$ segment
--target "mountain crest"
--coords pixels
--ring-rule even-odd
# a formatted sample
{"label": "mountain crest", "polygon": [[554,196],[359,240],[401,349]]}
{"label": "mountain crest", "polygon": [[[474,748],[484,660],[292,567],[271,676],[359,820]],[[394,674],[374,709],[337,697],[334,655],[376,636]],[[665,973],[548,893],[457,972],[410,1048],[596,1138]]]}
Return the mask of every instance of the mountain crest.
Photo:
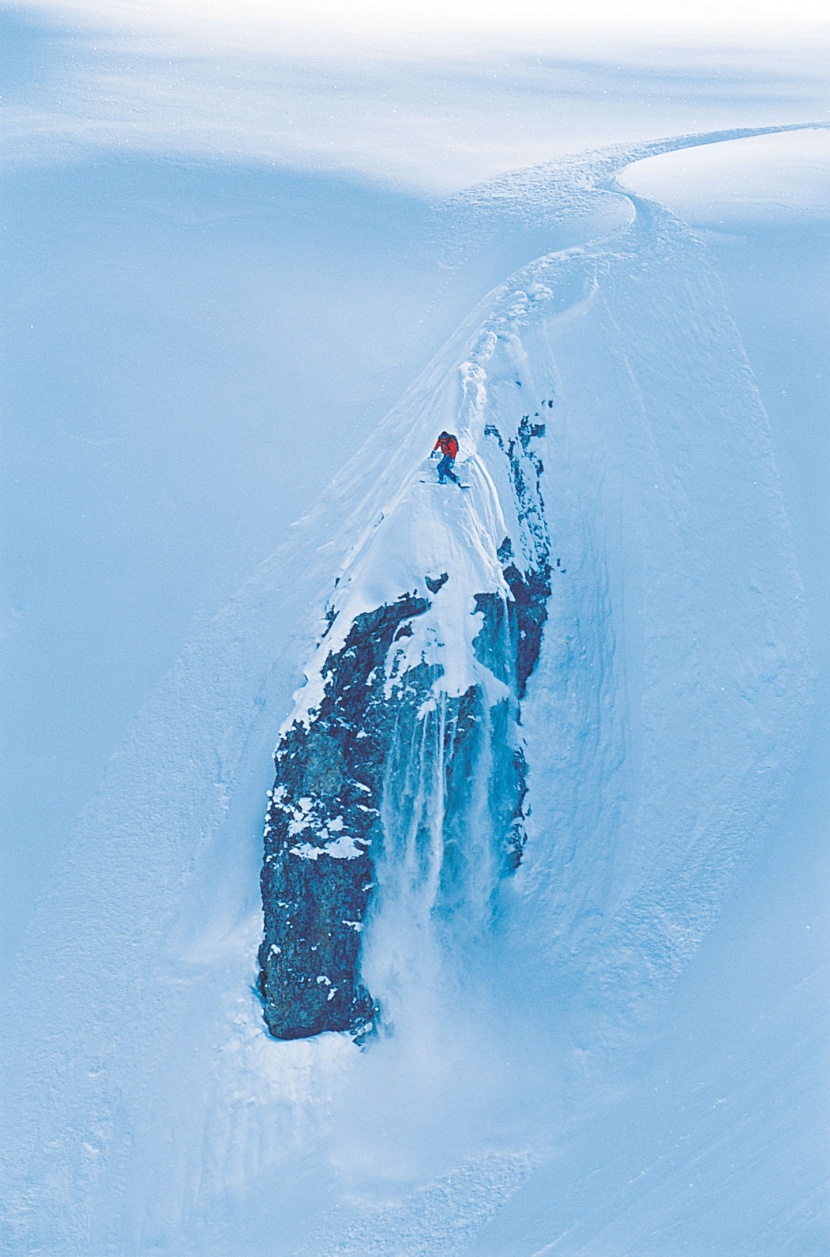
{"label": "mountain crest", "polygon": [[352,554],[325,610],[325,632],[275,752],[276,778],[267,813],[261,882],[266,930],[259,953],[261,991],[267,1025],[276,1038],[307,1037],[330,1029],[364,1036],[377,1020],[378,1006],[360,974],[364,930],[395,900],[410,914],[476,931],[487,927],[497,883],[519,865],[523,851],[527,769],[520,724],[520,703],[539,655],[550,590],[550,550],[540,484],[543,466],[539,451],[552,401],[540,399],[528,413],[521,378],[507,350],[509,405],[499,404],[506,383],[496,335],[489,331],[480,338],[479,353],[461,365],[460,466],[471,491],[438,484],[431,463],[414,467],[391,505]]}

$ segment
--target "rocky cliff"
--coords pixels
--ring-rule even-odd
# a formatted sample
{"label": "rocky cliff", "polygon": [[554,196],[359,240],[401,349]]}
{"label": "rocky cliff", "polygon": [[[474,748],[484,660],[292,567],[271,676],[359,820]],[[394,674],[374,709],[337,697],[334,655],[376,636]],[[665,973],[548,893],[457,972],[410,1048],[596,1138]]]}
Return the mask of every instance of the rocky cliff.
{"label": "rocky cliff", "polygon": [[[272,1035],[287,1039],[348,1030],[359,1040],[373,1028],[380,1010],[361,977],[361,944],[385,895],[419,886],[433,917],[446,920],[467,916],[484,926],[497,883],[519,866],[525,841],[527,770],[520,723],[521,701],[539,654],[550,589],[550,553],[541,492],[542,403],[510,424],[502,417],[463,434],[460,468],[471,489],[436,485],[433,471],[417,467],[373,535],[340,578],[326,614],[326,632],[275,752],[276,780],[269,797],[261,881],[265,928],[258,959],[265,1020]],[[386,584],[389,596],[373,606],[370,592]]]}

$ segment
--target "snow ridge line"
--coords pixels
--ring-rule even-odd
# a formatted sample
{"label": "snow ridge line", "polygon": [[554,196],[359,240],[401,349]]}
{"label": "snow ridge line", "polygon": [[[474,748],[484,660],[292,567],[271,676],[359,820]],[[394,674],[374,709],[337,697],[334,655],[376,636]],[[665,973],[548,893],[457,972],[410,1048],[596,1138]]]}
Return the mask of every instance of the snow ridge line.
{"label": "snow ridge line", "polygon": [[519,706],[539,653],[550,587],[549,545],[539,484],[542,464],[535,447],[546,431],[542,408],[488,424],[488,374],[498,357],[499,336],[487,327],[458,370],[464,474],[471,480],[469,493],[438,484],[428,466],[416,467],[349,557],[326,608],[323,637],[275,753],[277,775],[265,828],[266,854],[262,877],[265,935],[260,951],[260,988],[269,1029],[279,1037],[298,1037],[331,1029],[348,1030],[360,1040],[376,1025],[377,1008],[359,975],[363,928],[376,895],[420,918],[424,931],[435,914],[483,929],[499,879],[519,865],[525,838],[526,763],[519,728]]}

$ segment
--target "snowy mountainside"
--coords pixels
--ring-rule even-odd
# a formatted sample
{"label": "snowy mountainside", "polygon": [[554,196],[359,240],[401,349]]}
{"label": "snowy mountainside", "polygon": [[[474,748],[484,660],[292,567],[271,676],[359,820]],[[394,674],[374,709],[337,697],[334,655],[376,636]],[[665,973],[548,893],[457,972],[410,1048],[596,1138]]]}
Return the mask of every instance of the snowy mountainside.
{"label": "snowy mountainside", "polygon": [[485,926],[499,879],[519,865],[525,840],[526,765],[518,709],[538,657],[550,590],[549,543],[539,482],[544,464],[536,451],[553,401],[535,396],[513,327],[530,303],[511,294],[512,306],[490,321],[459,371],[461,466],[468,485],[439,484],[432,465],[418,464],[346,562],[326,611],[326,631],[276,753],[277,776],[265,830],[266,854],[262,877],[265,935],[260,951],[260,984],[268,1026],[280,1038],[351,1028],[362,1037],[375,1020],[376,1005],[359,977],[358,956],[370,899],[400,899],[427,931],[431,915],[465,919],[474,927]]}
{"label": "snowy mountainside", "polygon": [[[9,1058],[3,1150],[6,1252],[395,1257],[404,1233],[409,1254],[581,1252],[669,1251],[702,1220],[715,1235],[731,1205],[718,1194],[692,1199],[661,1179],[659,1156],[641,1181],[635,1135],[644,1076],[633,1035],[700,951],[747,856],[776,822],[802,742],[812,676],[796,571],[766,415],[738,333],[702,241],[664,208],[615,188],[613,177],[645,151],[638,145],[526,174],[526,213],[558,220],[575,203],[618,204],[611,229],[538,259],[487,296],[279,552],[196,642],[146,708],[86,814],[43,900],[3,1006]],[[281,1043],[264,1033],[254,960],[263,933],[259,899],[261,813],[275,729],[286,716],[279,751],[346,728],[379,746],[395,779],[354,777],[363,764],[322,757],[337,808],[303,829],[323,791],[285,773],[292,811],[272,848],[312,880],[365,871],[352,818],[361,809],[345,787],[367,784],[395,845],[373,847],[378,895],[340,913],[339,889],[309,900],[322,921],[327,897],[354,951],[334,957],[345,977],[347,1025],[362,983],[391,1029],[362,1054],[340,1033]],[[449,883],[448,832],[425,806],[450,759],[475,787],[460,807],[474,856]],[[345,658],[366,618],[403,605],[403,637],[378,638],[378,668],[352,724]],[[433,484],[426,455],[442,426],[459,432],[466,492]],[[520,592],[535,576],[546,598],[538,660],[520,656]],[[466,199],[461,227],[475,215],[522,208],[520,176]],[[481,733],[446,754],[436,714],[455,719],[473,689]],[[301,954],[297,968],[325,1014],[335,977]],[[769,1192],[747,1203],[756,1255],[773,1233]],[[519,802],[522,860],[510,877],[500,872]],[[716,1109],[705,1114],[714,1183],[722,1171]],[[433,739],[391,738],[384,710]],[[405,673],[414,673],[412,701],[384,701]],[[505,748],[527,781],[490,769]],[[673,1138],[673,1096],[653,1120]],[[291,704],[315,632],[320,645]],[[620,1153],[605,1176],[609,1128]],[[268,952],[281,925],[266,913]],[[355,649],[364,683],[376,669]],[[503,729],[489,717],[505,701]],[[784,1174],[784,1195],[801,1189]]]}
{"label": "snowy mountainside", "polygon": [[[598,984],[617,1007],[635,1008],[680,972],[717,916],[723,896],[788,777],[778,738],[782,727],[796,727],[808,677],[800,600],[765,417],[719,286],[698,239],[670,212],[618,189],[613,173],[629,160],[706,141],[695,136],[608,154],[556,172],[551,185],[562,194],[570,181],[579,205],[596,179],[598,198],[627,204],[610,237],[555,252],[527,266],[494,294],[442,380],[418,398],[418,429],[427,444],[426,413],[460,431],[470,494],[419,482],[429,473],[416,462],[355,545],[326,612],[332,633],[323,640],[277,754],[279,800],[269,810],[263,883],[267,931],[260,954],[267,1020],[301,988],[315,993],[319,1029],[371,1023],[372,1000],[357,976],[361,952],[369,972],[378,953],[395,954],[409,914],[439,914],[453,858],[465,868],[457,895],[467,910],[491,911],[506,833],[518,866],[529,825],[538,838],[500,911],[522,900],[513,929],[539,912],[538,942],[585,997]],[[394,676],[436,667],[406,698],[421,720],[435,687],[450,700],[449,729],[437,773],[420,737],[393,721],[380,746],[361,722],[362,693],[344,726],[366,739],[377,779],[364,796],[350,890],[344,861],[324,860],[326,807],[304,773],[290,794],[284,785],[308,753],[301,725],[313,725],[341,658],[360,651],[361,618],[397,606],[383,650],[367,654],[360,685],[368,675],[384,698],[366,704],[386,724]],[[466,720],[452,703],[471,691],[485,663],[478,624],[488,596],[520,608],[501,559],[505,543],[523,557],[522,585],[536,587],[539,631],[551,615],[543,678],[528,709],[528,754],[518,722],[513,737],[478,712]],[[375,871],[369,848],[393,845],[396,828],[411,881],[383,894],[363,933]],[[320,922],[307,915],[328,875],[341,887],[322,932],[348,960],[322,959]],[[468,813],[459,825],[444,808],[455,756],[467,760]],[[508,634],[509,663],[490,661],[488,686],[509,671],[517,698],[526,680]],[[335,812],[330,850],[344,854],[340,792],[327,772],[320,780]],[[546,466],[529,458],[527,433],[551,424]],[[418,842],[431,853],[425,869],[426,901],[415,890]],[[301,934],[316,963],[300,963],[288,940]],[[486,755],[469,752],[482,723],[492,729]],[[269,866],[305,869],[303,878],[273,878]],[[383,971],[376,980],[392,994],[406,980]],[[496,826],[483,847],[475,845],[484,815]],[[667,748],[679,757],[686,779],[666,770]],[[416,972],[414,942],[396,968]],[[418,760],[392,752],[401,743],[418,745]],[[550,568],[550,534],[565,559]],[[498,194],[517,197],[515,182],[500,180]],[[476,814],[479,772],[488,804]],[[512,451],[524,449],[526,470],[511,465]],[[346,986],[347,1002],[335,1005],[332,990]],[[595,536],[614,519],[618,535]],[[383,903],[402,896],[397,913]],[[661,592],[672,585],[670,612]],[[541,643],[533,632],[533,667]]]}
{"label": "snowy mountainside", "polygon": [[[582,249],[567,264],[591,276],[593,297],[575,318],[562,316],[535,333],[555,359],[561,404],[555,457],[550,460],[549,523],[568,572],[551,607],[539,677],[525,716],[532,761],[539,774],[532,794],[533,834],[520,880],[523,914],[543,911],[549,955],[584,1000],[599,996],[616,1010],[645,1006],[664,983],[676,977],[716,918],[733,877],[773,819],[798,753],[813,672],[806,645],[801,583],[795,567],[766,415],[717,277],[700,240],[668,210],[633,196],[634,222],[618,239]],[[564,262],[551,258],[548,283],[555,289]]]}

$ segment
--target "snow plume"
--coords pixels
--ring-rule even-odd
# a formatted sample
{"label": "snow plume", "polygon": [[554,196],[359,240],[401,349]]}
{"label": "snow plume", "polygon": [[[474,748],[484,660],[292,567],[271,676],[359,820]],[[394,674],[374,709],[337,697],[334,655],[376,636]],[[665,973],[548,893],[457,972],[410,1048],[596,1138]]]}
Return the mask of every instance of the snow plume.
{"label": "snow plume", "polygon": [[457,390],[463,485],[440,484],[430,463],[418,462],[339,575],[325,615],[326,631],[276,751],[277,778],[267,816],[262,886],[266,933],[260,950],[260,988],[270,1031],[283,1039],[348,1028],[360,1038],[376,1025],[377,1001],[393,1011],[405,986],[423,989],[449,936],[479,937],[490,925],[500,880],[519,866],[525,839],[527,765],[520,723],[520,703],[539,655],[550,587],[550,550],[540,486],[541,448],[552,401],[535,386],[515,330],[529,300],[512,293],[508,306],[480,334],[450,381]]}

